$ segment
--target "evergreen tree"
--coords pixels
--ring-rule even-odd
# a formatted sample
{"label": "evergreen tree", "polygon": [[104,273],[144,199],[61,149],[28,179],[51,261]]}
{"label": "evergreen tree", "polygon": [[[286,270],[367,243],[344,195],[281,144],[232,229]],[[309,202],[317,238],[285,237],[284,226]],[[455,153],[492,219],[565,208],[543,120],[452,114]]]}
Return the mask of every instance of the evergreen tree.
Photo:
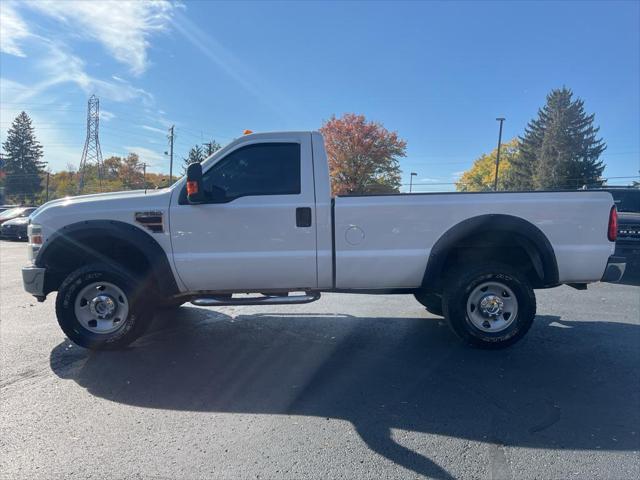
{"label": "evergreen tree", "polygon": [[16,117],[7,133],[7,137],[2,146],[5,153],[3,170],[6,174],[5,187],[5,194],[21,203],[34,202],[37,195],[42,190],[41,179],[41,174],[46,163],[41,160],[43,156],[43,150],[41,145],[36,139],[34,131],[30,117],[23,111]]}
{"label": "evergreen tree", "polygon": [[203,149],[204,153],[203,154],[206,159],[208,157],[217,151],[221,148],[221,145],[216,141],[212,139],[210,142],[203,143]]}
{"label": "evergreen tree", "polygon": [[605,165],[598,159],[607,146],[601,138],[597,138],[599,127],[594,126],[594,114],[588,115],[584,109],[584,102],[580,99],[572,100],[573,93],[569,88],[564,88],[552,90],[547,96],[546,104],[538,113],[538,117],[527,124],[524,136],[520,138],[520,156],[512,162],[507,185],[511,190],[552,189],[576,189],[586,185],[598,185],[602,183],[600,177]]}
{"label": "evergreen tree", "polygon": [[200,145],[196,145],[191,148],[186,158],[183,158],[183,174],[187,174],[186,173],[188,166],[192,163],[198,163],[203,161],[205,157],[202,147]]}

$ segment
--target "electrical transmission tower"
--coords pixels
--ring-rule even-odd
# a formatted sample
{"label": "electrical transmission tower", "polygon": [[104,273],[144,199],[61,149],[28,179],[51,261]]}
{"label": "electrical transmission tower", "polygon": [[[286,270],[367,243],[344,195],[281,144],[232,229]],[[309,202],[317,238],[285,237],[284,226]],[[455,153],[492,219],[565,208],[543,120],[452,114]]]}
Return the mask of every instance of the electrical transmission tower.
{"label": "electrical transmission tower", "polygon": [[102,189],[102,180],[104,167],[103,162],[99,138],[99,98],[93,95],[88,99],[87,122],[87,130],[86,139],[79,168],[79,181],[78,192],[81,194],[83,189],[87,164],[95,163],[97,168],[97,172],[100,190]]}

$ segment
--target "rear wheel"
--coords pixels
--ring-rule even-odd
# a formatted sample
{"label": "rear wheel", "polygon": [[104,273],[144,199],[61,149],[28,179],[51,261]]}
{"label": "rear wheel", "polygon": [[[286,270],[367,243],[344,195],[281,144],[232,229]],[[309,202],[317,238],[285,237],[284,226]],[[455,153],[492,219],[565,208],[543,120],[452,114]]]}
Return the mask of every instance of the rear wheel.
{"label": "rear wheel", "polygon": [[426,310],[433,314],[437,316],[443,316],[442,300],[441,296],[437,294],[424,291],[422,290],[414,294],[416,300],[424,306]]}
{"label": "rear wheel", "polygon": [[498,263],[487,263],[466,269],[461,268],[453,272],[446,283],[443,296],[443,310],[449,324],[455,333],[467,343],[486,348],[502,348],[512,345],[523,337],[531,327],[536,311],[535,295],[527,277],[509,266]]}
{"label": "rear wheel", "polygon": [[158,310],[163,311],[169,311],[176,310],[181,307],[184,303],[184,301],[175,301],[173,302],[168,302],[162,303],[158,305]]}
{"label": "rear wheel", "polygon": [[69,274],[60,287],[56,300],[56,312],[59,324],[63,331],[74,343],[89,349],[116,349],[124,347],[139,337],[147,328],[153,317],[153,307],[155,303],[143,287],[143,283],[124,270],[105,264],[93,264],[79,269]]}

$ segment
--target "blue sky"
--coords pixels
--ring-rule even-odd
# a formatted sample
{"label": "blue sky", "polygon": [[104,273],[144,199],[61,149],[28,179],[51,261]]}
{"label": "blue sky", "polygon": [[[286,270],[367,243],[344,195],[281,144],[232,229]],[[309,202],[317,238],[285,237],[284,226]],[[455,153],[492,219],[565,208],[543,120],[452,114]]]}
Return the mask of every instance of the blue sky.
{"label": "blue sky", "polygon": [[[393,2],[257,2],[253,3],[195,2],[5,2],[0,3],[0,139],[4,140],[8,126],[21,109],[30,113],[52,171],[79,163],[85,136],[86,100],[94,92],[100,97],[102,111],[101,138],[103,157],[137,151],[153,171],[168,171],[166,130],[176,124],[176,156],[179,160],[192,145],[213,138],[224,144],[247,129],[256,131],[316,129],[334,113],[359,112],[397,132],[408,143],[407,156],[401,163],[405,183],[411,171],[418,172],[417,191],[452,190],[452,182],[481,154],[496,148],[498,116],[505,116],[504,140],[520,135],[551,89],[565,85],[586,101],[586,111],[594,113],[608,147],[603,156],[606,177],[635,176],[640,168],[640,2]],[[625,179],[614,179],[611,184],[627,183]]]}

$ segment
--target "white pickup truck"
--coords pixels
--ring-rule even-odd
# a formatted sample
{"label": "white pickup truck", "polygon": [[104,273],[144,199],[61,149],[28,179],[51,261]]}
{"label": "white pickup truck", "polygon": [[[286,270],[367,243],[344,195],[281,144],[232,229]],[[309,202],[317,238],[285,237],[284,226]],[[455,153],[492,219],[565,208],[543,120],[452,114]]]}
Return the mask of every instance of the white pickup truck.
{"label": "white pickup truck", "polygon": [[319,299],[321,292],[412,294],[432,313],[445,316],[455,333],[468,343],[491,348],[509,346],[524,336],[534,320],[536,305],[534,290],[568,284],[581,289],[589,282],[618,280],[624,271],[624,260],[613,257],[617,216],[611,194],[599,191],[508,193],[458,193],[331,196],[329,172],[322,136],[316,132],[286,132],[243,135],[201,163],[190,166],[187,175],[167,189],[79,196],[47,202],[31,215],[28,247],[32,264],[22,270],[24,287],[40,301],[57,289],[56,310],[60,327],[76,344],[93,349],[121,348],[141,336],[156,310],[189,302],[199,306],[306,303]]}

